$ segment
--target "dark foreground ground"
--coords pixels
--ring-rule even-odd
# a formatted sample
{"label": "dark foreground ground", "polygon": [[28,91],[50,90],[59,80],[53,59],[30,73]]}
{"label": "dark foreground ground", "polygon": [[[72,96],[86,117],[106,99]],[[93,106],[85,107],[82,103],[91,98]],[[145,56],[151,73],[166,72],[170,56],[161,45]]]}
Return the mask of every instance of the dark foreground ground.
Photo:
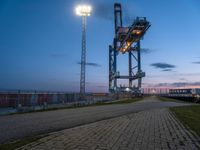
{"label": "dark foreground ground", "polygon": [[142,111],[135,113],[127,114],[122,116],[93,123],[64,130],[57,132],[52,133],[49,135],[19,148],[21,150],[47,150],[51,149],[56,150],[117,150],[200,150],[199,138],[195,137],[189,130],[185,128],[167,108],[160,108],[158,109],[154,109]]}
{"label": "dark foreground ground", "polygon": [[90,123],[119,116],[132,113],[159,108],[163,108],[188,105],[184,103],[168,102],[164,102],[158,101],[156,97],[152,97],[148,98],[144,98],[144,100],[138,102],[126,104],[110,105],[106,106],[86,107],[84,108],[68,109],[52,111],[32,113],[3,116],[0,117],[0,144],[10,141],[29,136],[48,133],[51,132],[74,127],[81,125]]}

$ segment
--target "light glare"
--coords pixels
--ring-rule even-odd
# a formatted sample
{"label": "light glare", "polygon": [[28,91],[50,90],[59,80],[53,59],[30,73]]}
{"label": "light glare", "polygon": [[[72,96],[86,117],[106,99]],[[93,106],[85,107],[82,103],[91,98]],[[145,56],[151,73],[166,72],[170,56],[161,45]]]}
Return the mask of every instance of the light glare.
{"label": "light glare", "polygon": [[76,14],[79,16],[90,16],[91,14],[92,9],[91,6],[87,5],[80,5],[76,7]]}

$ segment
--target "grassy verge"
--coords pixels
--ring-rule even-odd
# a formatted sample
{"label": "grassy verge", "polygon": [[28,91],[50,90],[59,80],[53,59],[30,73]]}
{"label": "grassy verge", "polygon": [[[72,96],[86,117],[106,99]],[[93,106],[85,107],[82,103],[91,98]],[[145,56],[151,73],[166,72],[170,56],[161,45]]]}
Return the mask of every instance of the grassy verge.
{"label": "grassy verge", "polygon": [[187,102],[175,99],[163,97],[158,97],[159,100],[165,102],[180,102],[178,103],[182,102],[180,103],[185,103]]}
{"label": "grassy verge", "polygon": [[187,127],[188,127],[200,136],[200,105],[194,105],[192,106],[175,107],[169,109],[173,112],[174,112],[174,113],[179,120]]}
{"label": "grassy verge", "polygon": [[99,102],[101,103],[97,103],[95,104],[90,106],[96,106],[105,105],[118,104],[124,104],[136,102],[142,100],[142,97],[139,97],[137,98],[123,99],[123,100],[108,102],[101,102],[103,103]]}
{"label": "grassy verge", "polygon": [[30,143],[40,139],[48,135],[39,135],[37,136],[27,137],[22,139],[11,142],[4,144],[0,145],[0,150],[12,150],[23,146]]}

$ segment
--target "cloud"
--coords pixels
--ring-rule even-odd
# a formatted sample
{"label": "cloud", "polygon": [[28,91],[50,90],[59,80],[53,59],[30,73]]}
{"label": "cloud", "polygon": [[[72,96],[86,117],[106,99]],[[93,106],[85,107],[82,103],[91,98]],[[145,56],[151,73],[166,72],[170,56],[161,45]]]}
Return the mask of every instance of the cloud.
{"label": "cloud", "polygon": [[150,87],[162,87],[177,88],[181,88],[185,87],[183,88],[196,87],[200,87],[200,82],[175,82],[171,83],[164,83],[152,84],[148,84],[145,86]]}
{"label": "cloud", "polygon": [[96,63],[86,63],[86,65],[96,67],[101,67],[101,65]]}
{"label": "cloud", "polygon": [[[167,63],[153,63],[153,64],[150,64],[152,66],[156,68],[159,68],[159,69],[165,69],[163,71],[171,71],[171,70],[169,70],[170,69],[177,67],[175,65],[167,64]],[[167,70],[168,69],[168,70]]]}
{"label": "cloud", "polygon": [[176,77],[185,78],[191,77],[192,78],[198,78],[200,74],[200,72],[195,72],[197,73],[179,73],[165,74],[159,75],[161,74],[157,75],[159,74],[149,75],[148,75],[145,77],[152,78],[172,78]]}
{"label": "cloud", "polygon": [[184,78],[180,78],[179,80],[184,81],[188,81]]}
{"label": "cloud", "polygon": [[200,86],[200,82],[173,82],[175,83],[171,83],[168,85],[175,87],[180,87],[193,86]]}
{"label": "cloud", "polygon": [[198,62],[191,62],[194,64],[200,64],[200,61],[196,61]]}
{"label": "cloud", "polygon": [[154,74],[150,75],[148,75],[145,77],[152,78],[169,78],[180,77],[185,78],[189,77],[192,78],[196,78],[200,76],[200,72],[195,72],[197,73],[178,73],[168,74],[164,74],[160,75],[156,74],[152,75]]}
{"label": "cloud", "polygon": [[93,5],[93,15],[96,17],[101,18],[106,20],[110,20],[113,21],[114,19],[113,7],[113,3],[112,2],[108,3],[100,2],[95,2]]}
{"label": "cloud", "polygon": [[[93,10],[93,14],[95,17],[107,20],[114,22],[114,2],[115,2],[114,0],[110,0],[105,3],[106,2],[98,1],[94,0],[92,3]],[[131,5],[125,5],[127,4],[123,3],[123,0],[121,0],[122,8],[122,13],[123,23],[128,24],[132,23],[135,17],[133,12],[133,9],[129,6]],[[117,1],[120,2],[119,0]]]}
{"label": "cloud", "polygon": [[172,69],[165,69],[161,71],[169,72],[167,71],[172,71]]}
{"label": "cloud", "polygon": [[148,53],[146,54],[151,53],[152,50],[148,48],[141,48],[141,52],[144,53]]}
{"label": "cloud", "polygon": [[[87,66],[100,67],[101,67],[101,65],[96,63],[88,62],[86,64]],[[76,63],[80,65],[82,63],[80,62]]]}

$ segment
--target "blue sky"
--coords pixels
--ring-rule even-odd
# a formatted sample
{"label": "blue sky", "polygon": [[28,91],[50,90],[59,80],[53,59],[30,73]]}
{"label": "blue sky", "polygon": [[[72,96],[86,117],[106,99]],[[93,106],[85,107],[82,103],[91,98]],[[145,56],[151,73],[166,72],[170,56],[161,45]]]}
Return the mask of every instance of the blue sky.
{"label": "blue sky", "polygon": [[[200,0],[169,0],[165,1],[157,0],[117,0],[89,0],[85,1],[73,0],[0,0],[0,57],[0,89],[48,90],[63,91],[79,91],[80,69],[79,65],[81,48],[81,18],[75,15],[74,9],[77,4],[82,3],[90,3],[93,8],[93,14],[87,19],[87,62],[98,64],[96,65],[88,65],[86,71],[86,91],[102,92],[106,92],[108,88],[108,45],[112,43],[114,33],[113,16],[113,2],[121,2],[123,7],[124,25],[130,25],[135,16],[145,16],[150,21],[152,25],[141,44],[142,48],[149,51],[142,53],[142,70],[146,72],[146,76],[143,81],[143,87],[166,85],[171,85],[175,86],[185,82],[185,85],[200,85],[200,47],[199,43],[200,35]],[[123,74],[128,72],[127,61],[127,55],[122,55],[118,64],[119,71]]]}

